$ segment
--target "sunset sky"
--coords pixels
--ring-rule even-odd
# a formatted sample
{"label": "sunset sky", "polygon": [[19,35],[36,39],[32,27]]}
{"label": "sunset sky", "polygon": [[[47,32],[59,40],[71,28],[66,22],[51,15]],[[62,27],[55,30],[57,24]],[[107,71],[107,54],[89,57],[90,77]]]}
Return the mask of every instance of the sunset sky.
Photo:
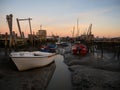
{"label": "sunset sky", "polygon": [[[32,31],[36,32],[40,29],[40,25],[42,25],[42,29],[48,30],[47,31],[47,35],[51,35],[52,33],[56,35],[65,36],[71,36],[72,34],[73,27],[75,26],[75,35],[77,32],[76,28],[77,26],[77,17],[79,20],[79,29],[80,35],[87,31],[88,28],[91,23],[92,23],[92,33],[96,36],[103,37],[120,37],[120,0],[0,0],[0,33],[2,33],[9,32],[8,23],[7,25],[6,19],[6,15],[13,14],[13,31],[17,32],[19,36],[19,34],[16,19],[17,18],[32,18],[31,24],[32,26]],[[30,33],[28,21],[21,21],[20,23],[22,31],[27,35],[29,33]]]}

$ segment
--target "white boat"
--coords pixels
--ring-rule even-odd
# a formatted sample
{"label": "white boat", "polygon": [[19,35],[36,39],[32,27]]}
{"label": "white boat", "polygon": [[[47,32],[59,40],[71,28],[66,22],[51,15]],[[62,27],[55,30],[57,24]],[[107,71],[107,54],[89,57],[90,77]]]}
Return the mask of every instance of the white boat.
{"label": "white boat", "polygon": [[32,52],[14,52],[10,53],[10,56],[12,60],[15,64],[19,71],[27,70],[30,69],[38,67],[42,67],[47,65],[53,62],[56,57],[56,53],[51,53],[36,51]]}

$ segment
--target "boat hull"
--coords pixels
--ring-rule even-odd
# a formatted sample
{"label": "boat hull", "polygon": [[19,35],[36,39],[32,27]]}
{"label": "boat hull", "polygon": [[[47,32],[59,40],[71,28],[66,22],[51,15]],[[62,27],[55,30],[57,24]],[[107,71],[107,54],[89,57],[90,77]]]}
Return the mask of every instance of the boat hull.
{"label": "boat hull", "polygon": [[43,57],[39,56],[35,56],[33,57],[29,56],[31,57],[13,57],[11,56],[12,61],[14,62],[19,71],[22,71],[34,68],[41,67],[45,66],[51,63],[55,60],[56,56],[56,54],[54,54],[52,55]]}

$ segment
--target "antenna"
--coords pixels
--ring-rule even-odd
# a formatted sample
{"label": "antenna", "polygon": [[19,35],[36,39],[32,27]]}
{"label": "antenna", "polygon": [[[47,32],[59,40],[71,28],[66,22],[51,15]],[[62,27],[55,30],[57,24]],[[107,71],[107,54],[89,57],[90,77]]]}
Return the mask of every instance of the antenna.
{"label": "antenna", "polygon": [[42,25],[40,25],[40,30],[42,30]]}

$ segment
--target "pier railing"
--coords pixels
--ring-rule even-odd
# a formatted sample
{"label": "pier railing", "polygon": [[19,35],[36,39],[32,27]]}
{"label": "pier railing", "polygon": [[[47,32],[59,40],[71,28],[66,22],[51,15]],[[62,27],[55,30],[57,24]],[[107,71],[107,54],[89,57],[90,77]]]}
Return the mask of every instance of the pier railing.
{"label": "pier railing", "polygon": [[93,54],[93,55],[97,54],[98,56],[98,53],[100,57],[103,58],[105,57],[111,59],[115,59],[119,60],[120,58],[120,41],[94,41],[88,46],[89,48],[89,52]]}

